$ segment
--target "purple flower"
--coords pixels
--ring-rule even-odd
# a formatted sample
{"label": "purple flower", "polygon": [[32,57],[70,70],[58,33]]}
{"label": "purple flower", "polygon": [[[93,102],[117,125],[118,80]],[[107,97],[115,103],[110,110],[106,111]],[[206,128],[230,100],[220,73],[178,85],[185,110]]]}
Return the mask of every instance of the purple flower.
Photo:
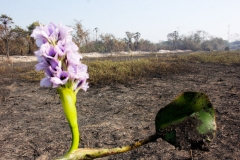
{"label": "purple flower", "polygon": [[49,64],[45,58],[38,56],[38,63],[39,64],[35,65],[36,71],[38,71],[43,70],[49,66]]}
{"label": "purple flower", "polygon": [[34,52],[38,59],[38,64],[35,66],[37,71],[44,70],[45,74],[45,78],[42,79],[40,83],[41,86],[48,87],[52,86],[53,88],[60,87],[67,87],[72,88],[76,93],[80,89],[87,90],[88,86],[87,80],[89,76],[87,72],[87,65],[82,64],[80,60],[82,57],[78,52],[78,48],[74,42],[72,42],[72,38],[70,34],[72,30],[71,28],[64,26],[60,24],[58,26],[53,23],[51,23],[45,26],[41,25],[34,30],[31,36],[36,39],[36,43],[39,48],[39,51]]}
{"label": "purple flower", "polygon": [[43,78],[40,82],[40,86],[43,87],[48,87],[52,86],[52,82],[50,81],[50,77],[47,77]]}
{"label": "purple flower", "polygon": [[61,63],[62,62],[54,59],[50,59],[49,62],[49,68],[52,73],[56,73],[58,70],[61,70],[61,65],[62,67]]}
{"label": "purple flower", "polygon": [[57,59],[58,57],[58,53],[56,51],[54,46],[49,44],[50,43],[44,43],[46,44],[42,44],[39,50],[35,52],[35,55],[38,56],[44,56],[44,57],[52,59],[52,58]]}
{"label": "purple flower", "polygon": [[54,47],[55,51],[57,52],[60,57],[61,57],[65,56],[66,52],[65,54],[66,49],[65,46],[66,46],[65,41],[58,41],[57,45]]}
{"label": "purple flower", "polygon": [[87,72],[87,66],[83,64],[70,64],[68,67],[69,76],[73,79],[85,79],[89,78],[89,76]]}
{"label": "purple flower", "polygon": [[80,59],[82,59],[82,56],[77,52],[73,52],[70,50],[67,55],[67,60],[68,64],[80,64]]}
{"label": "purple flower", "polygon": [[68,72],[64,71],[60,71],[60,69],[53,78],[52,76],[50,80],[53,84],[54,89],[55,88],[60,86],[61,85],[65,84],[68,80],[69,76],[68,77]]}
{"label": "purple flower", "polygon": [[72,38],[70,34],[69,33],[73,30],[70,27],[62,26],[60,23],[59,26],[57,26],[53,23],[51,23],[45,26],[41,25],[37,27],[34,29],[32,34],[31,35],[35,40],[36,38],[36,43],[39,48],[42,44],[43,44],[47,42],[52,43],[54,45],[56,45],[56,43],[58,40],[62,40],[71,41]]}
{"label": "purple flower", "polygon": [[[71,42],[73,41],[59,40],[61,41],[58,41],[56,46],[53,46],[56,48],[54,48],[57,53],[58,53],[59,57],[63,57],[64,56],[68,53],[74,52],[78,53],[77,50],[78,52],[78,48],[75,43]],[[78,54],[80,57],[81,59],[82,57]]]}
{"label": "purple flower", "polygon": [[59,40],[66,40],[67,42],[70,41],[71,42],[72,41],[72,37],[69,33],[73,31],[73,29],[69,27],[65,26],[61,26],[63,25],[60,23],[59,28]]}
{"label": "purple flower", "polygon": [[41,47],[41,45],[47,42],[48,42],[48,32],[44,31],[46,30],[46,26],[45,28],[44,26],[40,24],[40,26],[36,27],[33,31],[31,35],[31,38],[32,36],[35,40],[36,38],[36,43],[38,47]]}
{"label": "purple flower", "polygon": [[48,51],[43,54],[43,56],[44,56],[51,59],[57,59],[58,57],[58,55],[55,49],[51,44],[48,49],[50,49]]}
{"label": "purple flower", "polygon": [[86,79],[82,79],[84,80],[78,80],[75,85],[75,89],[74,87],[75,90],[83,89],[84,91],[88,91],[87,90],[89,87],[87,81],[86,83]]}

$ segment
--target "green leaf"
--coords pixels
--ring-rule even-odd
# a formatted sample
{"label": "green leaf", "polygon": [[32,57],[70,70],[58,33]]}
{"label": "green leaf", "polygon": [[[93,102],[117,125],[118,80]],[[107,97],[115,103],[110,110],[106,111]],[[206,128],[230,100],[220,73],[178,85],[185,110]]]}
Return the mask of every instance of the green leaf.
{"label": "green leaf", "polygon": [[169,104],[160,110],[157,115],[155,120],[156,134],[168,142],[181,149],[196,149],[209,150],[208,146],[214,137],[216,130],[215,112],[211,103],[208,98],[204,93],[196,92],[184,92]]}

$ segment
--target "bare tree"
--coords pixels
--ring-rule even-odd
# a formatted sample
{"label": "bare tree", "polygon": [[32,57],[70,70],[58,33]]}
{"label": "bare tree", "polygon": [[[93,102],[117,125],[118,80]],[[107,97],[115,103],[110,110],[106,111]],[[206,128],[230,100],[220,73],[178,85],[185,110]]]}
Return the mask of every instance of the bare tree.
{"label": "bare tree", "polygon": [[28,54],[32,54],[37,47],[34,41],[34,40],[35,39],[30,36],[35,28],[41,24],[37,21],[36,21],[32,23],[28,26],[27,25],[28,31],[26,36],[28,43]]}
{"label": "bare tree", "polygon": [[[128,50],[131,50],[132,48],[132,39],[135,33],[132,33],[127,31],[126,34],[127,35],[127,39],[124,40],[127,42],[128,48]],[[126,40],[127,40],[128,41],[126,41]]]}
{"label": "bare tree", "polygon": [[96,43],[97,41],[97,36],[98,28],[97,27],[92,31],[96,31]]}
{"label": "bare tree", "polygon": [[102,43],[103,43],[105,52],[112,52],[114,47],[114,40],[115,38],[113,34],[104,34],[106,35],[102,34],[100,36]]}
{"label": "bare tree", "polygon": [[76,44],[79,47],[80,51],[84,51],[88,50],[88,43],[90,42],[89,31],[84,29],[81,23],[81,21],[79,21],[75,20],[75,23],[73,27],[74,31],[73,36],[73,40]]}
{"label": "bare tree", "polygon": [[179,35],[177,31],[173,31],[175,32],[170,33],[167,35],[168,41],[172,44],[172,48],[175,49],[179,48],[178,47],[178,45]]}
{"label": "bare tree", "polygon": [[11,31],[11,45],[12,43],[10,50],[15,54],[19,54],[19,52],[22,56],[25,53],[27,52],[25,51],[28,45],[28,41],[27,34],[28,36],[28,31],[23,29],[19,26],[16,25]]}
{"label": "bare tree", "polygon": [[157,50],[157,45],[148,40],[140,39],[139,44],[140,49],[141,51],[156,52]]}
{"label": "bare tree", "polygon": [[135,34],[127,31],[126,34],[129,42],[132,43],[132,39],[134,35]]}
{"label": "bare tree", "polygon": [[130,50],[129,47],[129,43],[130,43],[128,39],[129,38],[123,38],[124,43],[125,41],[126,46],[127,46],[125,50],[129,51]]}
{"label": "bare tree", "polygon": [[141,34],[138,32],[137,32],[133,35],[133,39],[134,38],[136,42],[138,42]]}
{"label": "bare tree", "polygon": [[137,31],[133,37],[135,40],[135,45],[136,43],[135,48],[137,51],[139,48],[139,39],[141,34],[138,32]]}
{"label": "bare tree", "polygon": [[2,26],[1,38],[3,39],[5,46],[5,50],[7,58],[9,58],[9,41],[11,34],[11,26],[15,23],[12,20],[12,18],[4,14],[3,13],[0,17],[0,21]]}

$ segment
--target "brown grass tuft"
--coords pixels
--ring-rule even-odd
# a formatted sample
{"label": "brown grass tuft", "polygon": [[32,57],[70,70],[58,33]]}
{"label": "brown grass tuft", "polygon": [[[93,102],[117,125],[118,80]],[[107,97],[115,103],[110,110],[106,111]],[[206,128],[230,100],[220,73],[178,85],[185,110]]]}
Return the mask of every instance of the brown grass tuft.
{"label": "brown grass tuft", "polygon": [[[92,60],[84,59],[83,63],[88,64],[88,72],[90,76],[89,82],[93,85],[97,85],[119,83],[125,84],[134,80],[141,80],[145,79],[149,77],[158,77],[164,74],[169,74],[181,73],[189,70],[190,69],[186,62],[197,63],[219,63],[229,65],[236,64],[240,64],[240,51],[224,51],[220,52],[215,50],[214,52],[196,52],[189,54],[169,55],[165,56],[161,55],[157,56],[154,54],[148,57],[136,58],[133,57],[128,59],[120,58],[113,57],[112,59],[104,60],[97,60],[99,59]],[[39,82],[44,76],[44,72],[36,72],[34,68],[36,62],[32,63],[14,63],[10,60],[0,63],[0,75],[3,77],[15,79],[30,82]]]}

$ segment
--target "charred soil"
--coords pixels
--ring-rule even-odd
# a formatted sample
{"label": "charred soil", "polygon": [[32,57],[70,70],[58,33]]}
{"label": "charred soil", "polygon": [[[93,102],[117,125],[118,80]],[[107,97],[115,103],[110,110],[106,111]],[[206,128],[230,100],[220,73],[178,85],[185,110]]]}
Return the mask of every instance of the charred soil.
{"label": "charred soil", "polygon": [[[102,160],[119,159],[129,160],[136,159],[204,159],[238,159],[240,156],[240,106],[240,65],[229,65],[209,63],[199,63],[181,62],[188,66],[188,69],[173,73],[164,73],[160,75],[149,76],[141,80],[132,81],[127,84],[113,84],[97,86],[91,86],[87,92],[78,92],[77,105],[79,127],[81,134],[81,143],[80,147],[89,148],[108,148],[126,145],[145,138],[155,133],[154,120],[158,111],[173,100],[179,94],[186,91],[196,91],[205,93],[209,98],[215,108],[217,116],[216,120],[218,129],[215,138],[209,147],[210,151],[192,150],[181,150],[166,142],[159,138],[156,142],[150,143],[127,153],[101,158]],[[24,80],[16,78],[16,74],[25,74],[23,73],[13,73],[12,77],[1,75],[0,88],[0,159],[53,159],[62,155],[67,151],[71,143],[71,135],[69,127],[64,115],[60,101],[55,89],[45,88],[41,88],[38,82],[28,82]]]}

